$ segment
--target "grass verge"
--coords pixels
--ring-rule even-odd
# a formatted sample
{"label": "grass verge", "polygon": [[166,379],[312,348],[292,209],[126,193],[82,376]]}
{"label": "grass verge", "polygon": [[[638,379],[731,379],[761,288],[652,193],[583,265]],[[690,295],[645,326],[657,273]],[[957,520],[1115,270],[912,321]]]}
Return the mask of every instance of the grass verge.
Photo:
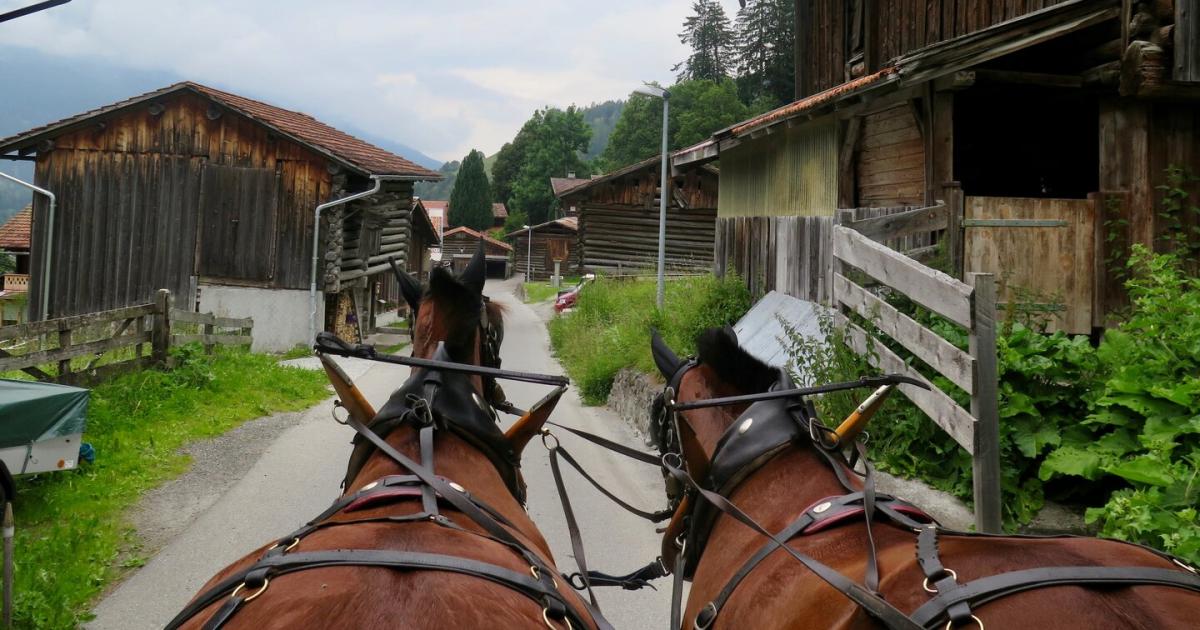
{"label": "grass verge", "polygon": [[528,282],[524,283],[525,298],[525,303],[533,303],[540,302],[554,298],[560,290],[571,288],[580,282],[580,277],[576,276],[569,276],[562,279],[560,288],[554,288],[550,282]]}
{"label": "grass verge", "polygon": [[93,388],[85,440],[96,447],[96,461],[73,471],[19,479],[16,506],[15,626],[21,628],[75,628],[88,619],[91,602],[120,573],[145,562],[137,553],[137,538],[122,516],[146,491],[186,470],[190,459],[177,451],[190,441],[222,434],[247,420],[275,412],[301,410],[328,396],[323,373],[279,366],[276,357],[223,348],[208,358],[197,345],[176,349],[177,367],[169,372],[147,370],[124,375]]}
{"label": "grass verge", "polygon": [[578,385],[587,404],[601,404],[607,400],[616,372],[625,367],[634,367],[649,373],[657,373],[650,352],[650,327],[656,327],[670,346],[682,355],[694,352],[696,334],[709,327],[732,324],[750,308],[752,302],[748,291],[740,279],[731,276],[722,280],[711,276],[700,276],[667,281],[665,289],[664,308],[661,312],[655,306],[656,284],[653,278],[619,280],[600,278],[584,287],[573,313],[553,319],[549,325],[551,340],[559,359]]}

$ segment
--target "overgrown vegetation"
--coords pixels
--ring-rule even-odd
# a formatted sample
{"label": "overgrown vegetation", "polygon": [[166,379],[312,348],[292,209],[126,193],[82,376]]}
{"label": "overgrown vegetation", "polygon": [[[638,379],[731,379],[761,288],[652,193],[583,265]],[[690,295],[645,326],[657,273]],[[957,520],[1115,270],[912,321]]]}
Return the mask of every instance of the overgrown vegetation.
{"label": "overgrown vegetation", "polygon": [[750,295],[743,282],[735,277],[719,279],[709,275],[667,281],[665,291],[663,312],[655,308],[656,284],[652,278],[623,280],[600,278],[584,287],[572,314],[555,318],[549,325],[551,340],[559,359],[579,388],[583,399],[590,404],[601,404],[607,399],[616,373],[624,367],[635,367],[647,373],[657,373],[650,352],[650,328],[655,327],[671,347],[682,353],[694,352],[696,335],[706,328],[731,324],[741,317],[751,306]]}
{"label": "overgrown vegetation", "polygon": [[278,366],[274,357],[221,348],[209,358],[197,344],[173,349],[176,367],[169,372],[146,370],[125,375],[93,388],[85,439],[96,448],[96,461],[73,471],[17,479],[16,515],[15,624],[22,628],[75,628],[88,618],[89,603],[124,569],[142,564],[135,536],[122,515],[145,491],[185,471],[189,459],[177,451],[192,440],[219,435],[247,420],[270,413],[303,409],[328,395],[322,373]]}
{"label": "overgrown vegetation", "polygon": [[[1154,254],[1136,245],[1128,264],[1126,288],[1133,303],[1124,323],[1108,331],[1097,347],[1085,337],[1041,333],[1020,322],[1008,321],[999,334],[1001,449],[1005,523],[1009,527],[1030,521],[1047,497],[1088,507],[1087,518],[1103,535],[1144,543],[1200,562],[1200,478],[1196,478],[1200,457],[1200,279],[1187,273],[1183,253]],[[971,456],[902,396],[890,400],[870,428],[869,449],[880,467],[905,476],[919,477],[968,501],[971,494]],[[790,333],[789,344],[797,377],[823,382],[847,380],[875,371],[842,343],[842,333],[825,322],[828,345]],[[967,346],[964,331],[929,313],[901,302],[900,307],[956,345]],[[857,401],[853,395],[826,396],[817,402],[823,416],[832,423],[846,416]],[[940,376],[934,382],[966,405],[966,396]]]}
{"label": "overgrown vegetation", "polygon": [[524,283],[525,303],[535,303],[545,301],[556,297],[557,293],[562,290],[566,290],[571,288],[578,284],[580,280],[580,276],[566,276],[562,278],[561,286],[556,288],[549,282],[528,282]]}

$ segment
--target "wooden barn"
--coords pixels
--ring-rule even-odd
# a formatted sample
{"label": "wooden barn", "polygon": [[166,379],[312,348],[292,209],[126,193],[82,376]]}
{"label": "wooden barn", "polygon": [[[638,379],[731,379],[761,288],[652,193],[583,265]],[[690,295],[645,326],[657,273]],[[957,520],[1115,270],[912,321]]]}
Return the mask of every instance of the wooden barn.
{"label": "wooden barn", "polygon": [[[88,313],[150,301],[157,288],[172,290],[176,307],[256,319],[255,348],[282,349],[310,341],[310,283],[316,281],[318,325],[353,338],[374,318],[375,292],[380,274],[390,273],[386,258],[415,256],[411,219],[413,182],[438,179],[440,175],[299,113],[190,82],[183,82],[0,140],[0,157],[36,160],[36,183],[58,196],[53,226],[48,224],[48,202],[40,195],[34,203],[31,304],[40,304],[43,270],[50,261],[49,318]],[[318,248],[314,253],[314,214],[319,204],[376,188],[375,194],[326,209],[320,218]],[[52,254],[42,246],[51,232]]]}
{"label": "wooden barn", "polygon": [[553,220],[508,234],[507,236],[512,243],[515,256],[514,271],[525,275],[527,281],[549,280],[554,271],[554,263],[556,259],[560,262],[560,273],[565,276],[579,274],[582,270],[581,252],[578,240],[578,220],[572,216]]}
{"label": "wooden barn", "polygon": [[839,209],[898,209],[946,204],[944,246],[954,273],[991,272],[1004,281],[1004,302],[1017,290],[1047,304],[1058,328],[1084,334],[1102,326],[1126,300],[1115,271],[1127,258],[1132,243],[1167,248],[1170,234],[1190,233],[1196,247],[1200,216],[1179,209],[1166,195],[1199,198],[1200,126],[1200,3],[1196,0],[1030,0],[956,0],[845,2],[833,0],[797,0],[797,101],[714,134],[710,140],[675,154],[676,168],[720,160],[716,271],[736,270],[760,292],[776,288],[811,300],[828,298],[819,270],[826,259],[821,236]]}
{"label": "wooden barn", "polygon": [[484,243],[486,258],[486,277],[504,279],[510,277],[513,271],[511,266],[513,246],[467,227],[461,226],[449,230],[444,233],[441,248],[443,264],[449,264],[456,273],[464,270],[474,254],[480,242]]}
{"label": "wooden barn", "polygon": [[[584,269],[612,273],[634,273],[656,268],[658,251],[660,157],[655,157],[559,190],[555,193],[563,205],[577,207],[579,223],[579,241]],[[675,271],[710,270],[712,265],[718,186],[718,172],[707,165],[678,170],[669,181],[666,238],[666,267]]]}

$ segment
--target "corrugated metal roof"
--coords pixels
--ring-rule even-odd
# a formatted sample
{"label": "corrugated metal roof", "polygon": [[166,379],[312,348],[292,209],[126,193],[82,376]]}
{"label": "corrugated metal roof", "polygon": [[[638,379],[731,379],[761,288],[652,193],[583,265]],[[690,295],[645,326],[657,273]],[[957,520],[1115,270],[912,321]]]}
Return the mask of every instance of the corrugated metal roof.
{"label": "corrugated metal roof", "polygon": [[387,175],[413,177],[428,180],[441,180],[441,175],[394,154],[325,124],[306,114],[289,110],[189,81],[185,81],[151,92],[89,111],[0,140],[0,153],[5,153],[28,145],[44,137],[50,137],[68,130],[77,124],[180,91],[191,91],[225,106],[264,125],[272,128],[300,143],[327,155],[353,169],[372,175]]}
{"label": "corrugated metal roof", "polygon": [[[823,343],[827,340],[820,326],[821,315],[831,313],[828,308],[816,303],[799,299],[777,291],[771,291],[755,304],[734,326],[740,346],[753,356],[774,367],[786,367],[790,357],[787,351],[789,344],[784,323],[800,334]],[[814,383],[797,383],[801,386],[808,386]]]}
{"label": "corrugated metal roof", "polygon": [[12,217],[0,227],[0,249],[30,249],[31,240],[32,206],[28,205]]}

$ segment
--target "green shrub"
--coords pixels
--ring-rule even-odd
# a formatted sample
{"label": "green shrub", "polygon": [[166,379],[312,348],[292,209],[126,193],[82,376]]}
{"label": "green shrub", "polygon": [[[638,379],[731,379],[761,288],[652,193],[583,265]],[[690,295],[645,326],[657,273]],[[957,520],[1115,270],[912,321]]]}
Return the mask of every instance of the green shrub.
{"label": "green shrub", "polygon": [[706,328],[734,323],[749,309],[751,302],[748,290],[739,279],[731,277],[721,280],[710,275],[668,281],[665,286],[664,311],[655,309],[656,285],[653,279],[612,280],[601,277],[584,288],[572,313],[552,319],[549,326],[551,340],[557,355],[578,386],[585,401],[590,404],[601,404],[606,400],[617,372],[624,367],[635,367],[645,372],[657,374],[650,352],[650,328],[654,326],[673,349],[682,353],[694,352],[696,335]]}
{"label": "green shrub", "polygon": [[[1133,305],[1126,321],[1106,334],[1097,348],[1086,337],[1040,333],[1022,324],[1007,322],[997,338],[1000,384],[999,396],[1003,506],[1006,527],[1028,522],[1043,505],[1045,495],[1088,507],[1087,521],[1099,524],[1103,535],[1149,544],[1195,561],[1200,560],[1200,478],[1196,477],[1200,459],[1200,278],[1189,276],[1180,254],[1153,254],[1135,246],[1126,283]],[[972,492],[970,456],[907,399],[897,395],[888,401],[870,428],[869,450],[880,468],[905,476],[922,478],[938,488],[969,500]],[[822,344],[789,331],[788,348],[796,377],[818,383],[850,380],[876,371],[843,344],[843,333],[826,321],[821,324],[829,343]],[[966,345],[963,331],[901,299],[892,302],[958,346]],[[830,424],[844,418],[858,402],[858,395],[837,395],[820,398],[818,408]],[[966,408],[967,396],[901,349],[893,347]]]}

